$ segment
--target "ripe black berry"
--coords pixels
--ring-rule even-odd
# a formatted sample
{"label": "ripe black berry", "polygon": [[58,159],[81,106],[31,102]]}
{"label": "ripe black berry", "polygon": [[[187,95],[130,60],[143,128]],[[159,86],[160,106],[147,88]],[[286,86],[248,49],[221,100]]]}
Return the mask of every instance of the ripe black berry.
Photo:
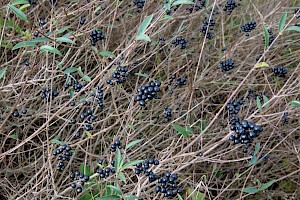
{"label": "ripe black berry", "polygon": [[278,66],[274,68],[273,69],[274,76],[281,77],[285,77],[285,76],[287,73],[287,71],[285,67],[283,66]]}
{"label": "ripe black berry", "polygon": [[248,33],[255,29],[257,25],[256,21],[253,19],[252,20],[241,26],[242,31]]}
{"label": "ripe black berry", "polygon": [[103,30],[94,30],[90,32],[90,39],[92,46],[95,46],[98,41],[103,40],[105,39],[104,34],[102,31]]}
{"label": "ripe black berry", "polygon": [[234,63],[232,59],[228,59],[223,61],[222,60],[219,64],[220,69],[221,68],[223,72],[227,72],[234,68]]}
{"label": "ripe black berry", "polygon": [[187,39],[186,39],[183,37],[178,37],[176,38],[170,42],[176,46],[178,46],[179,44],[180,49],[185,49],[186,47],[187,41],[188,43]]}

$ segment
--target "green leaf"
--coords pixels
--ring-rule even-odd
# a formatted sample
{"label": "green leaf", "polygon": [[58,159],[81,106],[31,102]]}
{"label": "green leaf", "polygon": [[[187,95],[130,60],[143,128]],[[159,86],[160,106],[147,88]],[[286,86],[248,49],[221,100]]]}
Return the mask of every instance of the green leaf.
{"label": "green leaf", "polygon": [[295,31],[300,32],[300,27],[298,26],[291,26],[286,29],[284,30],[287,31]]}
{"label": "green leaf", "polygon": [[122,166],[122,170],[126,169],[131,166],[133,166],[140,163],[144,162],[144,160],[133,160],[135,161],[131,161],[126,163]]}
{"label": "green leaf", "polygon": [[13,134],[8,137],[18,140],[18,135],[17,134]]}
{"label": "green leaf", "polygon": [[261,146],[259,142],[257,144],[256,142],[254,155],[258,155],[257,154],[260,150]]}
{"label": "green leaf", "polygon": [[0,80],[3,76],[4,78],[5,72],[6,74],[7,67],[4,67],[4,68],[0,70]]}
{"label": "green leaf", "polygon": [[135,75],[140,76],[147,78],[149,78],[149,75],[147,74],[139,73],[135,73]]}
{"label": "green leaf", "polygon": [[160,20],[161,21],[169,19],[171,20],[175,19],[173,17],[168,15],[164,15]]}
{"label": "green leaf", "polygon": [[84,75],[83,77],[83,81],[84,80],[88,82],[91,82],[91,78],[87,75]]}
{"label": "green leaf", "polygon": [[267,110],[270,106],[269,100],[264,94],[263,97],[264,104],[266,104],[266,106],[265,106]]}
{"label": "green leaf", "polygon": [[183,200],[183,199],[181,195],[177,193],[178,200]]}
{"label": "green leaf", "polygon": [[75,72],[77,72],[77,68],[74,67],[71,67],[67,68],[64,72],[65,74],[69,74]]}
{"label": "green leaf", "polygon": [[270,181],[264,184],[260,187],[260,190],[264,190],[271,186],[272,184],[276,182],[276,180],[271,180],[273,181]]}
{"label": "green leaf", "polygon": [[265,40],[265,48],[267,49],[269,46],[269,36],[270,38],[269,33],[265,25],[263,25],[263,29]]}
{"label": "green leaf", "polygon": [[291,104],[291,107],[294,108],[300,108],[300,101],[293,100]]}
{"label": "green leaf", "polygon": [[122,172],[118,172],[117,177],[126,184],[126,180],[125,176]]}
{"label": "green leaf", "polygon": [[170,10],[171,8],[171,6],[172,0],[167,0],[169,1],[165,4],[164,5],[165,10]]}
{"label": "green leaf", "polygon": [[80,76],[83,77],[84,76],[84,72],[83,74],[81,67],[78,67],[77,70]]}
{"label": "green leaf", "polygon": [[51,140],[50,139],[50,143],[52,143],[61,145],[65,144],[63,142],[58,140],[58,138],[62,135],[60,134],[59,134],[56,136]]}
{"label": "green leaf", "polygon": [[268,67],[270,67],[268,63],[264,62],[259,62],[261,63],[257,63],[255,66],[255,68]]}
{"label": "green leaf", "polygon": [[181,126],[176,124],[172,124],[172,127],[180,133],[186,138],[190,137],[189,136],[189,134],[185,129],[185,128]]}
{"label": "green leaf", "polygon": [[110,200],[117,199],[121,199],[121,197],[116,195],[109,195],[107,196],[99,197],[94,200]]}
{"label": "green leaf", "polygon": [[253,155],[250,161],[249,160],[248,166],[250,166],[256,163],[257,162],[257,158],[254,154],[254,157]]}
{"label": "green leaf", "polygon": [[112,185],[107,185],[107,187],[108,187],[117,193],[117,194],[122,195],[122,190],[121,192],[120,188],[117,187]]}
{"label": "green leaf", "polygon": [[11,1],[11,5],[16,5],[25,4],[29,4],[29,2],[25,0],[16,0],[12,2]]}
{"label": "green leaf", "polygon": [[18,8],[22,11],[26,9],[28,7],[30,7],[30,4],[25,4],[19,7],[21,8]]}
{"label": "green leaf", "polygon": [[284,28],[286,22],[287,16],[287,12],[284,12],[282,16],[281,17],[280,22],[278,27],[278,31],[279,33],[282,32],[282,31]]}
{"label": "green leaf", "polygon": [[194,134],[194,133],[193,129],[189,126],[187,126],[186,129],[187,132],[193,134]]}
{"label": "green leaf", "polygon": [[258,188],[254,187],[246,187],[248,188],[244,188],[242,191],[242,192],[247,193],[254,194],[258,192],[259,192]]}
{"label": "green leaf", "polygon": [[60,37],[56,39],[56,41],[61,42],[69,43],[73,44],[77,44],[75,42],[70,39],[66,37]]}
{"label": "green leaf", "polygon": [[200,192],[194,191],[193,189],[189,188],[187,191],[188,194],[191,195],[193,200],[204,200],[204,194]]}
{"label": "green leaf", "polygon": [[36,46],[35,42],[27,41],[23,41],[25,42],[21,42],[15,45],[12,49],[13,50],[14,50],[24,47],[28,47],[32,46],[32,47]]}
{"label": "green leaf", "polygon": [[93,135],[88,131],[85,130],[85,134],[86,134],[88,138],[93,139]]}
{"label": "green leaf", "polygon": [[127,199],[133,199],[138,200],[136,199],[141,199],[143,198],[133,195],[124,195],[124,198]]}
{"label": "green leaf", "polygon": [[99,54],[102,55],[100,56],[115,58],[116,57],[113,52],[106,50],[102,50],[102,52],[101,50]]}
{"label": "green leaf", "polygon": [[175,0],[177,1],[173,2],[172,7],[178,5],[186,4],[187,5],[191,5],[196,4],[194,2],[187,0]]}
{"label": "green leaf", "polygon": [[145,33],[145,32],[147,28],[150,24],[153,18],[153,15],[149,15],[151,16],[147,16],[143,21],[139,27],[138,30],[137,36],[138,36]]}
{"label": "green leaf", "polygon": [[117,149],[115,158],[116,166],[116,171],[117,171],[121,168],[123,163],[122,164],[123,160],[121,153],[119,149]]}
{"label": "green leaf", "polygon": [[149,36],[143,33],[139,35],[136,37],[136,40],[142,40],[146,41],[151,42],[151,40]]}
{"label": "green leaf", "polygon": [[67,25],[69,26],[66,26],[61,29],[57,31],[57,34],[63,33],[64,31],[68,30],[71,26],[72,25]]}
{"label": "green leaf", "polygon": [[256,98],[256,103],[259,110],[262,112],[262,108],[261,103],[259,97]]}
{"label": "green leaf", "polygon": [[95,13],[101,9],[102,9],[102,6],[98,6],[98,8],[97,6],[94,12]]}
{"label": "green leaf", "polygon": [[34,43],[41,42],[50,42],[51,40],[47,38],[41,37],[37,37],[39,38],[35,38],[30,41],[32,42],[36,42]]}
{"label": "green leaf", "polygon": [[70,93],[70,98],[74,97],[74,91],[71,89],[69,93]]}
{"label": "green leaf", "polygon": [[8,5],[9,8],[21,19],[25,21],[27,21],[27,16],[20,10],[12,5]]}
{"label": "green leaf", "polygon": [[130,148],[135,145],[144,140],[145,139],[138,139],[140,140],[136,140],[131,142],[126,145],[125,150],[129,149]]}
{"label": "green leaf", "polygon": [[43,50],[48,51],[52,53],[57,54],[61,56],[62,56],[62,53],[57,49],[53,47],[46,45],[43,46],[39,49]]}

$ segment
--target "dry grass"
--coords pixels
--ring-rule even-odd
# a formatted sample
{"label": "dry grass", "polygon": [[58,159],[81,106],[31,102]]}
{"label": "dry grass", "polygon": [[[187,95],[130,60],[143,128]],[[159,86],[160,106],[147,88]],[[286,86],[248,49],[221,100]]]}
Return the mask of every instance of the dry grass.
{"label": "dry grass", "polygon": [[[194,191],[192,195],[185,192],[182,199],[194,199],[193,194],[200,192],[205,194],[205,199],[282,199],[290,197],[300,199],[300,180],[299,109],[290,108],[291,100],[299,100],[300,95],[299,32],[287,32],[277,36],[277,28],[283,12],[288,12],[287,27],[298,22],[293,14],[294,8],[300,5],[298,0],[285,1],[279,0],[243,0],[229,17],[219,6],[226,1],[209,1],[209,6],[215,10],[219,9],[219,14],[213,16],[216,22],[213,39],[206,39],[199,31],[203,18],[212,16],[209,8],[189,14],[182,5],[173,15],[174,20],[160,20],[164,13],[162,1],[148,0],[142,13],[136,13],[131,1],[101,1],[95,0],[59,1],[55,8],[46,1],[25,9],[29,22],[25,23],[5,9],[2,10],[0,19],[13,20],[17,26],[32,33],[37,30],[42,37],[47,31],[55,32],[68,25],[72,26],[67,32],[72,31],[71,39],[76,41],[76,45],[61,45],[57,48],[62,52],[63,56],[47,53],[39,54],[39,48],[28,47],[13,51],[9,48],[1,47],[0,68],[8,67],[6,74],[0,81],[0,199],[78,199],[74,191],[69,189],[70,180],[67,176],[73,171],[78,170],[80,165],[89,166],[94,172],[98,158],[112,158],[108,148],[115,139],[120,138],[124,144],[144,137],[143,142],[124,153],[128,160],[146,159],[150,155],[155,155],[160,161],[160,165],[152,170],[159,173],[169,170],[178,172],[181,181],[186,190]],[[230,133],[226,103],[232,99],[243,99],[247,94],[248,88],[263,93],[269,98],[269,109],[265,104],[261,113],[257,107],[255,99],[248,99],[239,116],[262,125],[265,130],[248,149],[254,150],[255,143],[261,143],[261,148],[258,155],[269,154],[270,158],[266,161],[260,160],[252,166],[247,165],[252,156],[242,153],[242,145],[234,145],[227,140]],[[96,104],[92,106],[98,118],[93,124],[92,139],[83,134],[80,139],[74,137],[74,133],[82,129],[80,123],[73,125],[69,122],[81,112],[68,104],[72,101],[82,102],[82,97],[95,102],[88,94],[97,85],[102,87],[105,94],[103,111]],[[127,184],[120,183],[123,194],[139,195],[144,199],[163,199],[160,195],[153,193],[154,186],[143,176],[137,178],[131,169],[125,172]],[[139,106],[134,100],[135,90],[150,79],[135,75],[136,72],[145,73],[152,79],[163,81],[162,90],[159,94],[159,98],[148,102],[145,108]],[[93,80],[70,100],[69,91],[64,89],[65,80],[63,70],[74,66],[81,66],[83,72]],[[51,153],[61,145],[49,142],[59,134],[59,140],[70,145],[76,152],[63,172],[58,172],[56,168],[57,160]],[[123,53],[125,58],[121,61],[121,65],[130,68],[130,78],[121,86],[107,86],[106,81],[111,75],[115,68],[114,62],[118,60]],[[102,29],[106,36],[106,40],[97,44],[98,50],[110,50],[118,57],[113,60],[102,56],[92,50],[89,39],[89,32],[96,28]],[[8,43],[16,44],[22,41],[31,39],[9,28],[1,26],[1,44]],[[153,13],[154,18],[148,32],[152,42],[135,41],[137,30],[143,19]],[[170,96],[167,83],[170,75],[175,73],[180,77],[188,76],[188,84],[175,90]],[[272,28],[277,37],[268,49],[264,49],[262,24]],[[272,186],[253,195],[241,192],[246,187],[258,185],[257,179],[262,183],[277,180]],[[257,28],[247,38],[240,30],[239,26],[253,18],[258,22]],[[39,93],[43,87],[56,88],[59,92],[59,96],[49,101],[40,98]],[[237,66],[226,75],[218,67],[219,62],[231,57]],[[185,138],[172,128],[172,124],[192,127],[196,133]],[[170,41],[177,36],[182,36],[188,39],[187,49],[183,50],[174,47]],[[275,78],[272,74],[272,68],[279,65],[287,66],[288,74],[286,78]],[[162,124],[164,106],[168,106],[174,111],[172,121]],[[13,110],[27,108],[28,113],[20,118],[11,117]],[[161,35],[167,40],[163,52],[159,53],[160,46],[156,42]],[[270,64],[270,68],[255,68],[255,64],[264,61]],[[283,112],[288,112],[289,124],[282,124]],[[45,18],[47,25],[41,28],[38,24],[38,18]],[[98,185],[98,197],[104,193],[99,180]],[[79,24],[80,17],[87,17],[85,25]],[[54,35],[50,35],[51,41],[47,45],[54,45]],[[95,15],[94,11],[100,5],[104,7]],[[27,58],[31,64],[27,68],[23,63]],[[7,0],[0,3],[1,6],[8,4]],[[116,177],[111,177],[108,181],[114,182]],[[81,196],[91,191],[91,186]],[[279,135],[279,139],[275,139],[275,135]],[[17,134],[17,139],[11,137]]]}

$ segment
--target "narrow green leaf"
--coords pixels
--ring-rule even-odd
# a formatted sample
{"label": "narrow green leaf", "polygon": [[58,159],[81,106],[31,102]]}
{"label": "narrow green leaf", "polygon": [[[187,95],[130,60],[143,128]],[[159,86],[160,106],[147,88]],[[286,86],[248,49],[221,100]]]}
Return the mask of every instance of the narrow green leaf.
{"label": "narrow green leaf", "polygon": [[259,142],[257,144],[256,142],[254,155],[258,155],[257,154],[260,150],[261,146]]}
{"label": "narrow green leaf", "polygon": [[29,2],[25,0],[14,0],[16,1],[12,1],[11,4],[12,5],[16,5],[25,4],[29,4]]}
{"label": "narrow green leaf", "polygon": [[284,28],[286,22],[287,16],[287,12],[284,12],[282,16],[281,17],[280,22],[278,27],[278,31],[279,33],[282,32],[282,31]]}
{"label": "narrow green leaf", "polygon": [[257,162],[257,158],[254,154],[254,157],[253,155],[250,161],[249,160],[248,166],[250,166],[256,163]]}
{"label": "narrow green leaf", "polygon": [[84,75],[83,77],[83,81],[84,80],[88,82],[91,82],[91,78],[87,75]]}
{"label": "narrow green leaf", "polygon": [[185,129],[185,128],[181,126],[176,124],[172,124],[172,127],[180,133],[186,138],[190,137],[189,136],[189,134]]}
{"label": "narrow green leaf", "polygon": [[248,188],[244,188],[242,191],[242,192],[247,193],[254,194],[258,192],[259,192],[258,188],[254,187],[246,187]]}
{"label": "narrow green leaf", "polygon": [[262,108],[261,103],[259,97],[257,97],[256,100],[257,107],[262,113]]}
{"label": "narrow green leaf", "polygon": [[188,194],[191,195],[193,200],[204,200],[204,194],[200,192],[194,191],[193,189],[189,188],[187,191]]}
{"label": "narrow green leaf", "polygon": [[138,36],[145,33],[145,32],[147,28],[150,24],[153,18],[153,15],[149,15],[151,16],[147,16],[143,21],[139,27],[138,30],[137,36]]}
{"label": "narrow green leaf", "polygon": [[25,47],[32,47],[36,46],[35,42],[27,41],[23,41],[25,42],[21,42],[15,45],[12,49],[13,50],[14,50]]}
{"label": "narrow green leaf", "polygon": [[78,67],[77,70],[80,76],[83,77],[84,76],[84,72],[83,74],[81,67]]}
{"label": "narrow green leaf", "polygon": [[60,37],[68,38],[71,34],[72,35],[73,32],[71,31],[67,33]]}
{"label": "narrow green leaf", "polygon": [[272,184],[276,182],[276,180],[271,180],[273,181],[270,181],[264,184],[260,187],[260,190],[264,190],[271,186]]}
{"label": "narrow green leaf", "polygon": [[27,16],[20,10],[12,5],[8,5],[9,8],[21,19],[25,21],[27,21]]}
{"label": "narrow green leaf", "polygon": [[266,106],[265,106],[267,110],[270,106],[269,100],[264,94],[263,97],[264,104],[266,104]]}
{"label": "narrow green leaf", "polygon": [[70,98],[74,97],[74,91],[71,89],[69,93],[70,93]]}
{"label": "narrow green leaf", "polygon": [[94,13],[98,13],[96,12],[98,11],[103,8],[102,7],[102,6],[98,6],[98,8],[97,6],[94,12]]}
{"label": "narrow green leaf", "polygon": [[121,199],[121,197],[116,195],[109,195],[107,196],[99,197],[94,200],[108,200]]}
{"label": "narrow green leaf", "polygon": [[161,21],[169,19],[171,20],[175,19],[173,17],[168,15],[164,15],[160,20]]}
{"label": "narrow green leaf", "polygon": [[43,50],[48,51],[52,53],[57,54],[61,56],[62,56],[62,53],[57,49],[53,47],[46,45],[43,46],[39,49]]}
{"label": "narrow green leaf", "polygon": [[23,11],[28,7],[30,7],[30,4],[25,4],[19,7],[21,8],[18,8],[22,11]]}
{"label": "narrow green leaf", "polygon": [[133,199],[138,200],[143,198],[133,195],[124,195],[124,198],[127,199]]}
{"label": "narrow green leaf", "polygon": [[126,169],[131,166],[133,166],[140,163],[144,162],[144,160],[133,160],[135,161],[131,161],[126,163],[122,166],[122,170]]}
{"label": "narrow green leaf", "polygon": [[51,140],[50,139],[50,143],[62,145],[64,144],[62,141],[58,140],[61,135],[62,134],[59,134],[56,136]]}
{"label": "narrow green leaf", "polygon": [[257,64],[256,63],[255,68],[267,67],[270,67],[268,63],[264,62],[261,62]]}
{"label": "narrow green leaf", "polygon": [[139,35],[136,37],[136,40],[142,40],[146,41],[151,42],[151,40],[149,36],[143,33]]}
{"label": "narrow green leaf", "polygon": [[187,126],[186,129],[187,132],[193,134],[194,134],[194,133],[193,129],[189,126]]}
{"label": "narrow green leaf", "polygon": [[51,23],[52,21],[54,23],[57,28],[59,25],[58,21],[54,20],[56,19],[51,19]]}
{"label": "narrow green leaf", "polygon": [[4,67],[4,68],[0,70],[0,80],[3,76],[4,78],[5,72],[6,74],[7,67]]}
{"label": "narrow green leaf", "polygon": [[122,190],[121,192],[120,188],[117,187],[112,185],[107,185],[107,187],[108,187],[117,193],[117,194],[122,195]]}
{"label": "narrow green leaf", "polygon": [[139,73],[135,73],[135,75],[140,76],[147,78],[149,78],[149,75],[147,74]]}
{"label": "narrow green leaf", "polygon": [[100,56],[115,58],[116,57],[113,52],[106,50],[102,50],[102,52],[101,50],[99,54],[102,55]]}
{"label": "narrow green leaf", "polygon": [[118,172],[117,177],[126,184],[127,183],[126,180],[125,176],[122,172]]}
{"label": "narrow green leaf", "polygon": [[126,151],[128,149],[135,145],[144,140],[145,139],[140,139],[133,141],[127,144],[125,148]]}
{"label": "narrow green leaf", "polygon": [[294,108],[300,108],[300,101],[294,100],[293,100],[291,104],[291,107]]}
{"label": "narrow green leaf", "polygon": [[85,134],[86,134],[88,138],[93,139],[93,135],[88,131],[85,130]]}
{"label": "narrow green leaf", "polygon": [[300,27],[298,26],[291,26],[286,29],[284,30],[287,31],[295,31],[300,32]]}
{"label": "narrow green leaf", "polygon": [[116,171],[117,171],[121,168],[123,163],[122,162],[123,159],[121,153],[119,149],[117,149],[116,152],[115,160],[116,166]]}
{"label": "narrow green leaf", "polygon": [[177,193],[178,200],[183,200],[183,199],[181,195]]}
{"label": "narrow green leaf", "polygon": [[177,0],[172,3],[172,7],[178,5],[186,4],[187,5],[191,5],[196,4],[194,2],[187,0]]}
{"label": "narrow green leaf", "polygon": [[77,72],[77,68],[75,67],[71,67],[67,68],[64,72],[65,74],[69,74],[75,72]]}
{"label": "narrow green leaf", "polygon": [[57,35],[58,34],[62,33],[72,27],[70,26],[72,25],[67,25],[69,26],[66,26],[61,29],[57,31]]}
{"label": "narrow green leaf", "polygon": [[60,37],[56,39],[56,41],[61,42],[69,43],[73,44],[77,44],[75,42],[68,38],[64,37]]}
{"label": "narrow green leaf", "polygon": [[34,43],[41,42],[50,42],[51,40],[47,38],[41,37],[37,37],[39,38],[35,38],[30,41],[32,42],[36,42]]}
{"label": "narrow green leaf", "polygon": [[267,49],[269,46],[269,36],[270,38],[269,33],[265,25],[263,25],[263,29],[265,41],[265,48]]}
{"label": "narrow green leaf", "polygon": [[13,134],[8,137],[18,140],[18,135],[17,134]]}

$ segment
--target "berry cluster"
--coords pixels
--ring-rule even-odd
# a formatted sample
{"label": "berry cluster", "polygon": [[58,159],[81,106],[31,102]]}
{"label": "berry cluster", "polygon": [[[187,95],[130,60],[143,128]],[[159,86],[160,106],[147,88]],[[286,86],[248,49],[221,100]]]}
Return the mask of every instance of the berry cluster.
{"label": "berry cluster", "polygon": [[[79,115],[79,116],[82,121],[88,123],[86,124],[85,125],[85,129],[86,131],[90,131],[93,130],[93,126],[91,125],[96,118],[95,114],[94,116],[93,114],[93,110],[91,109],[87,109],[86,112],[83,113]],[[86,102],[88,101],[83,101]],[[80,137],[80,134],[79,135]]]}
{"label": "berry cluster", "polygon": [[71,149],[72,151],[71,147],[65,144],[63,146],[55,150],[53,153],[54,156],[58,156],[59,163],[57,165],[56,169],[60,171],[62,171],[63,170],[65,166],[65,162],[63,162],[69,160],[72,155]]}
{"label": "berry cluster", "polygon": [[146,160],[142,163],[140,163],[136,164],[135,174],[139,174],[143,173],[144,175],[148,177],[150,183],[151,182],[155,181],[159,178],[158,177],[153,171],[149,171],[149,170],[151,167],[151,165],[159,165],[159,161],[155,159],[152,157],[150,157],[150,158]]}
{"label": "berry cluster", "polygon": [[[78,80],[74,80],[74,81],[71,80],[67,82],[64,86],[65,89],[67,89],[72,86],[73,86],[73,88],[75,92],[79,92],[85,85],[84,84],[79,82]],[[67,79],[69,79],[68,74],[64,74],[64,78]]]}
{"label": "berry cluster", "polygon": [[[213,18],[212,19],[212,16],[210,20],[206,18],[203,20],[203,24],[200,29],[200,33],[201,31],[204,35],[206,34],[206,38],[211,39],[212,39],[213,35],[213,32],[212,32],[214,28],[215,24],[215,22]],[[206,30],[207,31],[207,35],[206,32]]]}
{"label": "berry cluster", "polygon": [[[16,117],[21,117],[21,116],[18,110],[15,110],[12,114],[12,116],[18,118]],[[27,108],[26,110],[25,108],[21,110],[21,112],[24,116],[27,112]]]}
{"label": "berry cluster", "polygon": [[283,115],[282,123],[284,124],[288,124],[288,112],[284,112]]}
{"label": "berry cluster", "polygon": [[178,187],[179,183],[179,181],[177,181],[178,177],[178,176],[176,173],[172,174],[168,171],[167,171],[164,176],[158,179],[158,183],[160,183],[155,187],[155,191],[158,193],[163,193],[165,197],[174,197],[178,194],[182,194],[183,193],[183,189]]}
{"label": "berry cluster", "polygon": [[115,161],[113,160],[110,162],[111,166],[112,167],[106,166],[105,168],[105,165],[107,165],[107,161],[105,160],[100,159],[98,162],[98,166],[96,172],[97,173],[99,174],[99,178],[102,179],[110,176],[110,174],[115,174],[116,170],[115,169]]}
{"label": "berry cluster", "polygon": [[[48,99],[50,97],[51,93],[51,89],[49,88],[43,88],[40,93],[42,99]],[[57,97],[59,93],[57,90],[53,90],[52,93],[52,98]]]}
{"label": "berry cluster", "polygon": [[206,3],[206,0],[201,0],[198,2],[195,1],[197,0],[193,0],[193,1],[195,4],[189,6],[185,9],[188,10],[191,14],[194,10],[197,11],[198,11],[204,8]]}
{"label": "berry cluster", "polygon": [[287,73],[287,71],[285,67],[283,66],[277,66],[274,68],[273,69],[274,76],[281,77],[285,77],[285,76]]}
{"label": "berry cluster", "polygon": [[139,103],[141,106],[145,106],[146,104],[146,100],[151,100],[157,96],[157,92],[161,91],[160,90],[161,82],[159,81],[154,81],[156,82],[150,81],[152,82],[146,83],[146,84],[142,86],[137,89],[137,93],[138,93],[136,97],[135,98],[136,101],[139,101]]}
{"label": "berry cluster", "polygon": [[164,107],[164,116],[169,122],[171,120],[172,116],[172,110],[168,107]]}
{"label": "berry cluster", "polygon": [[[116,70],[113,73],[112,77],[116,83],[116,84],[120,84],[124,82],[129,75],[128,70],[129,69],[124,67],[118,66]],[[109,79],[108,81],[107,79],[107,83],[110,85],[113,85],[114,84],[113,80]]]}
{"label": "berry cluster", "polygon": [[244,101],[243,103],[243,100],[231,100],[227,105],[227,109],[230,115],[238,114],[240,110],[240,106],[243,105]]}
{"label": "berry cluster", "polygon": [[117,139],[112,145],[111,143],[111,147],[109,148],[111,148],[111,152],[115,152],[117,148],[120,149],[124,148],[123,147],[123,146],[120,140]]}
{"label": "berry cluster", "polygon": [[[252,143],[253,139],[256,137],[258,137],[259,133],[263,130],[261,126],[257,125],[252,122],[245,120],[240,121],[239,117],[235,116],[231,116],[230,119],[230,127],[231,131],[235,131],[236,134],[234,134],[230,135],[229,140],[234,142],[234,144],[240,144],[238,143],[245,144]],[[245,152],[244,149],[243,152]]]}
{"label": "berry cluster", "polygon": [[79,173],[77,170],[75,173],[71,173],[70,176],[70,177],[73,181],[75,178],[75,181],[70,184],[71,189],[72,188],[76,188],[76,191],[78,194],[82,192],[82,188],[86,182],[88,182],[90,178],[89,176],[82,173]]}
{"label": "berry cluster", "polygon": [[180,49],[186,49],[186,45],[188,41],[188,40],[183,37],[178,37],[171,41],[172,44],[176,46],[179,45],[180,47]]}
{"label": "berry cluster", "polygon": [[224,8],[223,9],[223,10],[228,12],[228,15],[230,15],[236,7],[240,6],[240,4],[238,4],[234,1],[236,0],[227,0]]}
{"label": "berry cluster", "polygon": [[[175,89],[179,86],[182,86],[187,84],[187,77],[182,77],[184,78],[178,78],[173,86],[173,88],[173,89],[171,89],[170,92],[170,94],[173,94],[174,93],[174,89],[173,91],[174,88]],[[170,76],[168,81],[168,85],[172,85],[173,82],[176,78],[176,74],[174,74]]]}
{"label": "berry cluster", "polygon": [[95,46],[97,42],[102,40],[105,39],[104,35],[102,31],[103,30],[92,30],[90,33],[90,39],[92,46]]}
{"label": "berry cluster", "polygon": [[255,29],[257,25],[256,21],[253,19],[252,20],[241,26],[242,31],[247,33],[246,36],[250,35],[248,33]]}
{"label": "berry cluster", "polygon": [[98,86],[96,87],[97,93],[96,94],[98,106],[102,109],[104,108],[104,102],[103,104],[104,95],[103,90],[99,87]]}
{"label": "berry cluster", "polygon": [[135,11],[140,12],[141,12],[145,4],[145,0],[133,0],[133,3],[136,7],[137,5],[137,10]]}
{"label": "berry cluster", "polygon": [[222,60],[219,64],[219,66],[222,70],[222,71],[226,73],[227,72],[234,68],[234,63],[232,59],[228,59],[223,61]]}

